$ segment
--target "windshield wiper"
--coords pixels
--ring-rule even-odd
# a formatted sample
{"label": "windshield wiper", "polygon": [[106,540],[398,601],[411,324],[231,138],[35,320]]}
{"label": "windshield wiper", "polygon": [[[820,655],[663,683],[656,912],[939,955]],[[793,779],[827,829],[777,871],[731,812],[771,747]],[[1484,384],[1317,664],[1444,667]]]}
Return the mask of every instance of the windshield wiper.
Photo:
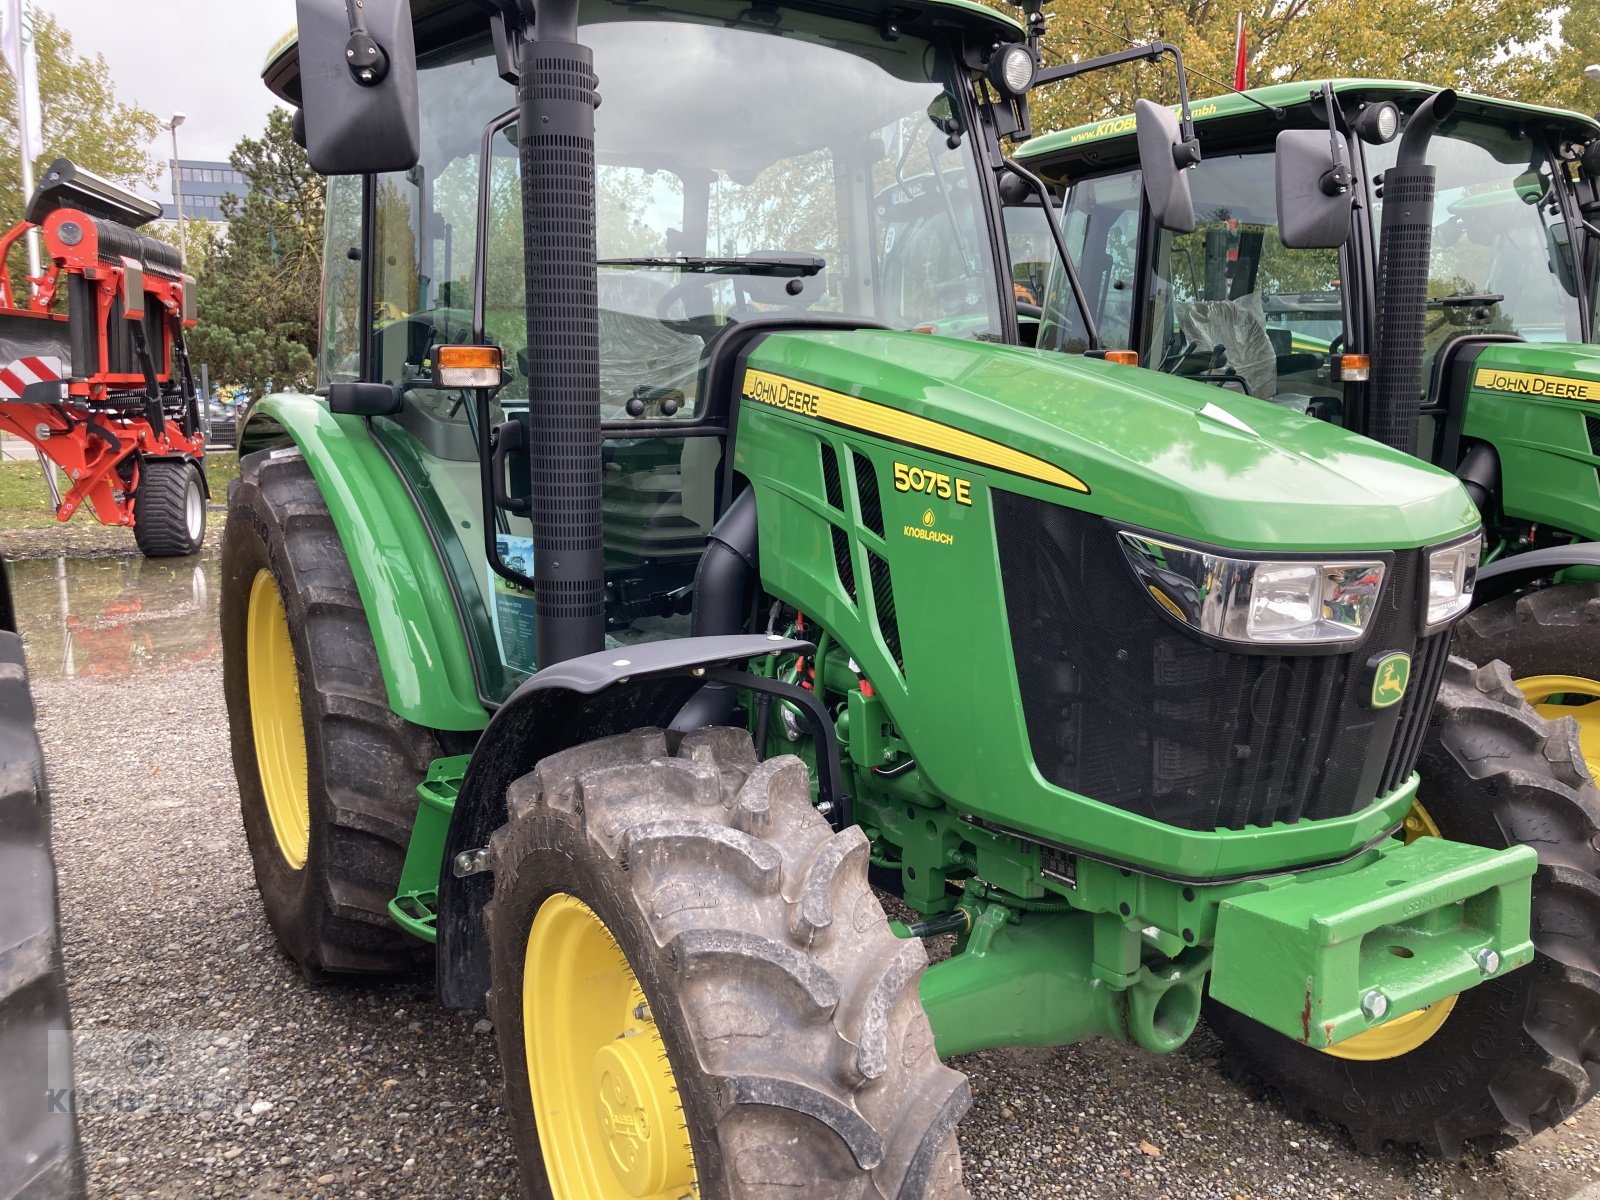
{"label": "windshield wiper", "polygon": [[1505,300],[1504,294],[1483,293],[1479,294],[1461,293],[1454,293],[1448,295],[1428,298],[1426,307],[1465,307],[1488,306],[1501,303]]}
{"label": "windshield wiper", "polygon": [[748,256],[675,256],[600,258],[596,261],[602,266],[630,266],[671,268],[685,271],[785,277],[810,277],[825,269],[827,263],[822,257],[800,254],[765,254]]}

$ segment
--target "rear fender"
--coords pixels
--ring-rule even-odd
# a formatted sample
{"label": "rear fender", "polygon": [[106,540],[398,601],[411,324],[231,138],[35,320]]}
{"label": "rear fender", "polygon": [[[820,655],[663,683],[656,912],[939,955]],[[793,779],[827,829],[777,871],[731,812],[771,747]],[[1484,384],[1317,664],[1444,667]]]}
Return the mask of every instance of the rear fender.
{"label": "rear fender", "polygon": [[269,395],[252,404],[240,424],[239,455],[293,446],[303,455],[327,504],[360,594],[380,663],[390,708],[408,721],[436,730],[473,731],[484,728],[488,715],[478,696],[470,654],[451,588],[428,531],[405,484],[361,417],[334,415],[313,396]]}
{"label": "rear fender", "polygon": [[487,847],[491,834],[507,821],[506,797],[509,786],[542,759],[572,746],[647,726],[666,727],[704,683],[703,671],[769,654],[809,653],[811,644],[762,633],[682,638],[607,650],[554,664],[530,678],[499,708],[478,742],[455,803],[441,867],[437,914],[437,963],[439,995],[447,1008],[482,1009],[489,984],[488,945],[481,912],[493,894],[493,876],[485,871],[458,877],[452,867],[458,855]]}

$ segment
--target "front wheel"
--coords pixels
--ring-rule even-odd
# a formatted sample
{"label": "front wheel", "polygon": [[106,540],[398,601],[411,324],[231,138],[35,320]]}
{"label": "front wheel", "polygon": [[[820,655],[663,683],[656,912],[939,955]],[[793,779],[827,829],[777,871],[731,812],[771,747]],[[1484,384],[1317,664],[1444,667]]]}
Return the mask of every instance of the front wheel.
{"label": "front wheel", "polygon": [[1377,1152],[1385,1142],[1413,1144],[1443,1158],[1507,1147],[1564,1120],[1593,1094],[1600,1070],[1600,797],[1583,763],[1572,724],[1543,719],[1523,699],[1502,662],[1479,668],[1455,657],[1449,662],[1419,766],[1422,788],[1400,837],[1436,836],[1496,848],[1531,844],[1540,857],[1532,888],[1533,963],[1423,1009],[1402,1015],[1325,1051],[1305,1047],[1216,1002],[1208,1002],[1207,1019],[1224,1043],[1230,1068],[1268,1084],[1297,1112],[1312,1114],[1344,1127],[1363,1152]]}
{"label": "front wheel", "polygon": [[759,1200],[782,1194],[832,1200],[872,1196],[913,1200],[965,1197],[954,1128],[970,1101],[966,1079],[939,1061],[916,988],[927,960],[920,941],[896,939],[866,879],[868,843],[858,828],[834,833],[813,807],[806,767],[791,755],[758,763],[746,732],[711,728],[686,735],[673,756],[660,730],[642,730],[580,746],[544,760],[508,790],[509,821],[491,840],[496,895],[486,911],[492,962],[491,1006],[498,1033],[508,1111],[528,1194],[553,1200],[629,1197]]}
{"label": "front wheel", "polygon": [[138,479],[134,495],[134,533],[137,546],[143,555],[150,558],[186,556],[196,553],[203,544],[206,526],[206,505],[203,479],[197,464],[182,458],[145,458],[140,461]]}

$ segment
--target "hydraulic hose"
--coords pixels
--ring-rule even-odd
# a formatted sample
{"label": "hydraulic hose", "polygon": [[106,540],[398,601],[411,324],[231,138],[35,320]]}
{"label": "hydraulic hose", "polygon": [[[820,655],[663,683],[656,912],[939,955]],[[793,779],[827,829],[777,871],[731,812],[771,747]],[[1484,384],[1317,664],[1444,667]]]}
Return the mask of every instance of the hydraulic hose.
{"label": "hydraulic hose", "polygon": [[526,319],[530,385],[530,460],[534,542],[537,660],[540,667],[604,648],[604,595],[596,257],[594,113],[597,101],[592,52],[578,41],[578,0],[539,0],[537,22],[520,52],[519,131],[524,226]]}
{"label": "hydraulic hose", "polygon": [[1369,432],[1375,439],[1409,454],[1415,454],[1422,384],[1421,375],[1436,178],[1435,168],[1423,160],[1435,128],[1450,116],[1456,105],[1456,92],[1446,88],[1425,99],[1413,113],[1399,143],[1396,164],[1384,173],[1378,278],[1376,360]]}

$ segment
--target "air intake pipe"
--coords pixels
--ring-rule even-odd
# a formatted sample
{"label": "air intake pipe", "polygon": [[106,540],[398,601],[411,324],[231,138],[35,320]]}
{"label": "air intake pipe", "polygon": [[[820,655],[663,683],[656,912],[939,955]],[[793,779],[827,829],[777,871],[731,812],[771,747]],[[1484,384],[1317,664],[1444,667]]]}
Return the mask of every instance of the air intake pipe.
{"label": "air intake pipe", "polygon": [[[754,490],[748,488],[735,498],[709,535],[707,545],[696,570],[691,631],[692,636],[726,635],[745,631],[751,588],[756,577],[759,560],[757,513]],[[727,723],[737,701],[737,690],[724,684],[707,684],[689,700],[672,722],[672,729],[684,731]]]}
{"label": "air intake pipe", "polygon": [[597,101],[592,51],[578,42],[578,0],[538,0],[537,19],[519,55],[519,141],[525,248],[525,303],[530,385],[530,459],[536,589],[537,661],[541,667],[604,648],[604,600],[597,309],[594,115]]}
{"label": "air intake pipe", "polygon": [[1373,408],[1368,425],[1372,437],[1407,454],[1415,454],[1422,386],[1421,372],[1435,193],[1435,168],[1423,161],[1434,129],[1451,115],[1456,105],[1456,92],[1446,88],[1425,99],[1413,113],[1399,143],[1396,164],[1384,173],[1378,273],[1377,332]]}

